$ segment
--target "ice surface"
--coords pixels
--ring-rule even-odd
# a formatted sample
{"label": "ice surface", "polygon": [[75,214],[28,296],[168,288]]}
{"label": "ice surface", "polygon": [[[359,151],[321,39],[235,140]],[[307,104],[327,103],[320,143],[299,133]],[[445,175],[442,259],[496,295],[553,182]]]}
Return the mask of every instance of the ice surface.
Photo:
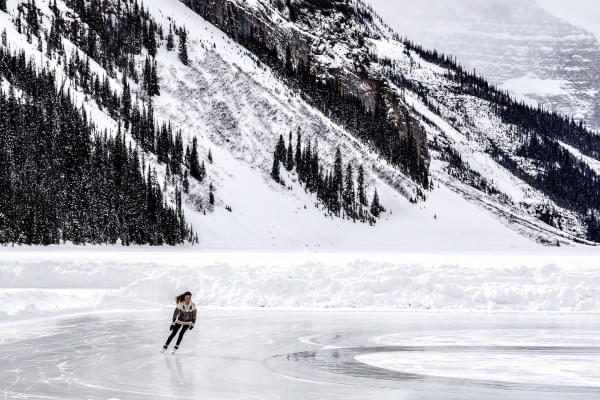
{"label": "ice surface", "polygon": [[587,350],[582,354],[571,354],[572,349],[567,349],[566,353],[559,349],[532,348],[524,349],[510,347],[506,349],[485,349],[483,357],[480,351],[465,351],[457,348],[452,352],[441,351],[436,353],[435,348],[428,352],[400,352],[369,354],[357,358],[357,360],[376,367],[398,371],[432,376],[483,381],[484,380],[509,383],[515,382],[542,385],[552,382],[553,385],[570,386],[589,386],[600,387],[600,362],[598,358],[599,353],[598,349]]}
{"label": "ice surface", "polygon": [[428,352],[383,352],[361,355],[356,359],[375,367],[442,377],[510,382],[519,382],[542,385],[551,381],[554,385],[573,386],[600,386],[600,340],[597,329],[504,329],[450,329],[442,331],[408,332],[377,337],[372,340],[376,345],[424,347],[429,348]]}
{"label": "ice surface", "polygon": [[[160,355],[159,350],[168,332],[170,312],[124,312],[102,313],[48,319],[34,324],[24,322],[0,325],[0,391],[6,399],[201,399],[437,399],[589,399],[600,398],[595,371],[575,371],[567,389],[553,380],[560,365],[553,365],[544,370],[527,369],[517,363],[519,359],[535,362],[535,351],[516,346],[512,351],[513,361],[484,375],[468,376],[469,367],[455,363],[450,370],[467,372],[466,376],[458,379],[435,376],[435,358],[440,348],[407,345],[402,349],[374,344],[373,337],[398,334],[417,338],[427,331],[429,335],[453,335],[468,331],[471,338],[497,329],[507,342],[514,333],[518,340],[520,329],[568,335],[600,328],[597,316],[492,315],[478,314],[353,313],[333,312],[214,311],[200,313],[196,329],[186,334],[179,355]],[[409,360],[424,359],[429,363],[424,366],[411,364],[407,374],[370,366],[359,361],[364,354],[387,354],[404,350]],[[498,353],[493,349],[475,348],[458,337],[459,346],[446,348],[442,361],[468,354],[473,365],[490,366]],[[590,336],[590,342],[582,341],[576,347],[549,349],[563,354],[559,361],[566,369],[572,367],[575,356],[590,361],[589,354],[598,354],[598,348],[588,347],[598,342]],[[542,334],[537,346],[548,345]],[[531,376],[541,383],[530,384]]]}

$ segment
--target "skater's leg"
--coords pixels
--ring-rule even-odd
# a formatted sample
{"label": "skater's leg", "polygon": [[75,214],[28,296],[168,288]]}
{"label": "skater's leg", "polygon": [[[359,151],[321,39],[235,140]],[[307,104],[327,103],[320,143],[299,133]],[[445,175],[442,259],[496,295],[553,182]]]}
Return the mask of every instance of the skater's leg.
{"label": "skater's leg", "polygon": [[165,350],[167,348],[177,333],[181,327],[181,325],[179,324],[175,324],[172,331],[167,340],[164,346]]}
{"label": "skater's leg", "polygon": [[178,348],[186,331],[188,330],[189,326],[187,325],[183,325],[181,329],[180,333],[177,340],[175,348]]}

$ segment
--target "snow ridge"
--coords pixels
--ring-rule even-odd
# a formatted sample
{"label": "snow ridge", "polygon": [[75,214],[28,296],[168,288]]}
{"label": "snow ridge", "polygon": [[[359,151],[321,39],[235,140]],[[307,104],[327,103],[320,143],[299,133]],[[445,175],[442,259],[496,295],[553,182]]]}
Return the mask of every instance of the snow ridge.
{"label": "snow ridge", "polygon": [[[513,256],[466,255],[452,254],[429,255],[419,254],[399,256],[394,254],[363,257],[357,255],[280,253],[273,260],[273,255],[254,253],[149,253],[145,256],[138,252],[96,254],[92,253],[34,254],[24,256],[21,251],[0,262],[0,293],[0,321],[95,310],[120,309],[126,304],[129,309],[145,309],[171,307],[173,292],[191,290],[197,305],[206,308],[376,309],[385,310],[576,311],[596,311],[600,306],[600,296],[596,288],[600,282],[600,274],[593,257],[574,256],[564,252],[543,256],[532,253]],[[38,279],[43,273],[44,281]]]}

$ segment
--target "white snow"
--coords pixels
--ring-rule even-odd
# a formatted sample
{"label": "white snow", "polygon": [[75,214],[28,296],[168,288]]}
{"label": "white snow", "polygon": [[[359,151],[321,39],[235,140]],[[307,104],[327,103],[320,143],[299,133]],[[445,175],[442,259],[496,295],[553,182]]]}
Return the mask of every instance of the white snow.
{"label": "white snow", "polygon": [[170,306],[174,295],[180,291],[192,290],[196,304],[203,308],[249,308],[412,310],[559,311],[598,311],[600,307],[600,266],[594,251],[586,255],[566,249],[540,254],[532,252],[507,254],[409,253],[327,253],[247,252],[209,253],[188,249],[159,250],[150,248],[136,250],[64,249],[57,248],[48,250],[4,249],[0,263],[0,320],[24,319],[55,314],[129,308],[150,310]]}
{"label": "white snow", "polygon": [[563,142],[559,141],[557,142],[566,149],[575,157],[582,161],[590,167],[595,172],[600,175],[600,161],[597,160],[591,157],[587,156],[583,154],[577,149]]}
{"label": "white snow", "polygon": [[554,79],[543,79],[539,77],[532,71],[521,77],[506,80],[500,87],[518,95],[538,94],[539,95],[550,96],[569,95],[569,92],[564,88],[570,83],[564,80]]}

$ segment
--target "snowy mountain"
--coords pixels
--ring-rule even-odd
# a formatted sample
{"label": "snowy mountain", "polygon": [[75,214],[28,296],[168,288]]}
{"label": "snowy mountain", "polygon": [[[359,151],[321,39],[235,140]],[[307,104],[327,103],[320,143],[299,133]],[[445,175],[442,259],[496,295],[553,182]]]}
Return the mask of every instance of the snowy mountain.
{"label": "snowy mountain", "polygon": [[[598,175],[600,149],[596,136],[574,121],[517,103],[444,57],[398,38],[363,2],[304,0],[297,1],[259,0],[199,1],[63,0],[7,1],[7,12],[0,12],[5,63],[0,68],[5,95],[42,100],[48,96],[31,89],[32,70],[17,80],[21,59],[43,71],[52,71],[56,93],[86,111],[80,121],[100,138],[82,148],[107,149],[104,164],[119,171],[119,152],[125,153],[132,176],[143,175],[147,194],[136,201],[130,185],[120,183],[119,173],[105,176],[89,155],[84,156],[71,196],[83,187],[93,186],[89,199],[97,208],[79,204],[57,207],[56,220],[42,214],[46,235],[33,220],[31,226],[15,226],[13,213],[20,208],[8,197],[2,204],[0,223],[5,242],[40,243],[84,242],[165,243],[192,241],[206,247],[268,248],[520,248],[543,244],[588,243],[600,240],[598,218],[600,186]],[[42,177],[35,189],[57,202],[65,194],[45,188]],[[9,173],[4,182],[10,193],[23,193]],[[130,222],[130,217],[150,210],[155,216],[146,221]],[[16,171],[12,141],[4,159]],[[106,183],[109,196],[96,187],[98,180]],[[40,169],[41,160],[31,160],[31,168]],[[382,207],[372,207],[376,191]],[[61,175],[48,177],[60,187]],[[118,215],[109,225],[103,215]],[[120,199],[128,198],[130,208],[125,208]],[[45,209],[36,203],[32,210]]]}
{"label": "snowy mountain", "polygon": [[[437,0],[427,0],[414,3],[406,7],[400,2],[390,2],[383,0],[370,0],[374,7],[385,14],[391,26],[401,35],[409,38],[428,48],[436,49],[452,55],[468,69],[475,69],[493,83],[511,91],[517,97],[531,103],[541,103],[546,107],[585,121],[595,129],[600,128],[600,83],[598,79],[600,60],[600,48],[599,39],[591,33],[552,14],[542,5],[535,2],[496,0],[489,1],[463,0],[448,2]],[[579,7],[576,3],[568,7]]]}

